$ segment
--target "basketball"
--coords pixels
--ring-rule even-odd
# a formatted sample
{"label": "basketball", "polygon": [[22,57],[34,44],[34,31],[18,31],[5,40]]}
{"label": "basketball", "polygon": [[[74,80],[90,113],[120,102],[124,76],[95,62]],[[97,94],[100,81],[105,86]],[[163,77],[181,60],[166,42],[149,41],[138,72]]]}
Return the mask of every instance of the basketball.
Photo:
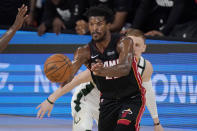
{"label": "basketball", "polygon": [[64,82],[68,80],[69,79],[72,72],[72,64],[69,58],[66,56],[62,54],[55,54],[53,55],[48,58],[47,59],[44,64],[44,72],[47,78],[52,82]]}

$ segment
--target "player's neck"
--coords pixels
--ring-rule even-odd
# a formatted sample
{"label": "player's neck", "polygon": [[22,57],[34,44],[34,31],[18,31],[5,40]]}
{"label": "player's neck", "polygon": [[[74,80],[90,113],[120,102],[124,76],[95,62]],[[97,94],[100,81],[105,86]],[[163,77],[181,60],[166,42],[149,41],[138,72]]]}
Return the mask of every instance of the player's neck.
{"label": "player's neck", "polygon": [[141,56],[135,56],[137,61],[138,62]]}
{"label": "player's neck", "polygon": [[107,47],[110,42],[111,38],[111,33],[109,32],[107,32],[105,38],[102,40],[104,41],[96,42],[96,46],[99,50],[99,51],[103,53],[104,51]]}

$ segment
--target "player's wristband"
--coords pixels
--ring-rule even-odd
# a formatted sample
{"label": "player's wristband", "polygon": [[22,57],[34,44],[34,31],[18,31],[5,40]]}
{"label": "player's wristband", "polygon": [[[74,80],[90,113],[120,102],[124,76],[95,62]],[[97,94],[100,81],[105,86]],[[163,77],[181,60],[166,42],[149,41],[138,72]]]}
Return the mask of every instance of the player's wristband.
{"label": "player's wristband", "polygon": [[154,126],[156,126],[160,125],[160,120],[158,123],[154,123]]}
{"label": "player's wristband", "polygon": [[47,97],[47,101],[51,104],[54,104],[54,102],[50,101]]}

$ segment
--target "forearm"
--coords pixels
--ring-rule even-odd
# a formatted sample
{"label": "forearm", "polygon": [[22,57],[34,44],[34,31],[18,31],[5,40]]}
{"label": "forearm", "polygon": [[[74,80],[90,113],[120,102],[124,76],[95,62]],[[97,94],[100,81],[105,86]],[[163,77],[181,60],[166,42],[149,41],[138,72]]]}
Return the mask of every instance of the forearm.
{"label": "forearm", "polygon": [[129,13],[125,12],[116,12],[115,18],[113,22],[110,27],[110,31],[115,32],[120,31],[124,25],[124,24],[126,20],[127,14]]}
{"label": "forearm", "polygon": [[72,90],[74,87],[78,85],[78,84],[73,82],[72,80],[71,82],[67,84],[63,87],[61,88],[62,87],[59,88],[53,93],[48,97],[49,100],[55,103],[56,100],[60,97]]}
{"label": "forearm", "polygon": [[152,118],[154,121],[155,122],[158,118],[157,106],[156,104],[155,93],[152,87],[152,81],[150,80],[146,82],[143,82],[142,84],[143,86],[146,90],[146,105],[150,113]]}
{"label": "forearm", "polygon": [[154,123],[159,123],[160,122],[158,116],[157,118],[153,118]]}
{"label": "forearm", "polygon": [[53,102],[54,102],[60,97],[69,92],[74,88],[82,83],[83,83],[87,82],[92,81],[91,75],[89,70],[85,70],[87,71],[82,72],[73,78],[73,80],[61,88],[58,88],[54,93],[49,96],[49,99]]}
{"label": "forearm", "polygon": [[123,64],[119,64],[111,67],[104,67],[99,73],[99,75],[105,77],[105,76],[112,77],[120,77],[125,76],[129,74],[131,68],[128,64],[122,65]]}
{"label": "forearm", "polygon": [[15,34],[17,30],[17,29],[13,24],[13,26],[9,28],[9,29],[0,39],[0,52],[2,52],[7,46],[9,42]]}

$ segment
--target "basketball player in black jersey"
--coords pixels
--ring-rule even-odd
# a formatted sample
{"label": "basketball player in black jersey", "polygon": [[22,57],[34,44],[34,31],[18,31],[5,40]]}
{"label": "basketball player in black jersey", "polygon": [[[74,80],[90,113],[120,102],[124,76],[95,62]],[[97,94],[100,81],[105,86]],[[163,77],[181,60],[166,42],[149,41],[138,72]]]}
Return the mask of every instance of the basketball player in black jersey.
{"label": "basketball player in black jersey", "polygon": [[0,52],[2,52],[7,46],[9,42],[15,34],[17,30],[19,30],[22,26],[24,22],[24,21],[28,16],[29,15],[25,15],[27,11],[27,6],[23,5],[22,4],[21,8],[18,9],[18,13],[16,17],[16,19],[14,23],[10,28],[0,39]]}
{"label": "basketball player in black jersey", "polygon": [[[75,52],[74,61],[72,62],[73,72],[72,78],[81,66],[83,64],[87,65],[91,72],[92,78],[97,87],[101,91],[100,106],[100,111],[99,122],[98,127],[99,131],[139,131],[139,124],[140,120],[145,108],[145,89],[141,85],[141,79],[140,75],[137,71],[137,66],[135,57],[133,55],[133,43],[132,39],[128,37],[124,37],[118,34],[111,34],[109,30],[110,24],[113,20],[113,14],[111,10],[107,8],[102,6],[90,8],[87,14],[88,18],[88,23],[90,32],[92,37],[92,41],[88,44],[82,47],[77,49],[78,50]],[[46,111],[43,109],[42,111],[42,105],[39,105],[40,109],[36,116],[42,118]],[[54,103],[55,99],[51,97],[47,99],[50,103]]]}

